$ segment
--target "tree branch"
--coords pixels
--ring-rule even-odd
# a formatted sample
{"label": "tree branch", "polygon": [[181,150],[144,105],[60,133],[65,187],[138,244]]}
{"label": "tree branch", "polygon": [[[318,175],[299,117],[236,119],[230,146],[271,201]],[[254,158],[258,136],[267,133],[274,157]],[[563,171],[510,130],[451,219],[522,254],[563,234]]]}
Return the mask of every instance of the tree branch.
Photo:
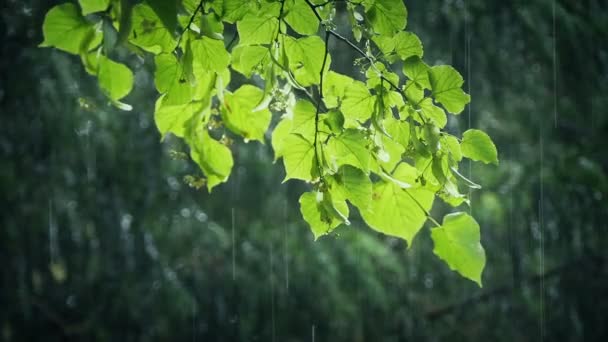
{"label": "tree branch", "polygon": [[198,5],[195,9],[191,17],[190,18],[188,23],[184,28],[178,39],[176,46],[174,50],[175,51],[178,49],[185,34],[190,28],[198,12],[201,11],[204,4],[204,0],[201,0]]}
{"label": "tree branch", "polygon": [[[320,160],[317,149],[318,144],[318,140],[319,126],[318,128],[319,121],[320,109],[320,105],[323,99],[323,77],[329,52],[329,48],[328,46],[330,33],[327,31],[325,35],[325,49],[324,56],[320,72],[319,73],[320,77],[319,90],[319,99],[316,105],[315,120],[315,132],[313,146],[315,154],[316,161],[320,179],[323,180],[323,175]],[[322,151],[322,144],[321,149]]]}

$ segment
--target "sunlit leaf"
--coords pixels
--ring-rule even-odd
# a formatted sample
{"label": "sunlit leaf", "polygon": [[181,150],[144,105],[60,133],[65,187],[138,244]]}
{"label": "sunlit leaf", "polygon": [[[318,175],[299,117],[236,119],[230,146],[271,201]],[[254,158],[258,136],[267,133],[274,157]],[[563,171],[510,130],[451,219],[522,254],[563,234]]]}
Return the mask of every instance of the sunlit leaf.
{"label": "sunlit leaf", "polygon": [[285,180],[292,179],[299,179],[305,181],[310,181],[314,178],[312,176],[313,160],[315,156],[313,144],[298,134],[289,134],[285,139],[282,146],[283,150],[283,161],[286,172]]}
{"label": "sunlit leaf", "polygon": [[314,14],[313,10],[302,0],[286,0],[285,9],[286,13],[285,20],[294,31],[302,35],[311,35],[317,33],[319,24],[318,20]]}
{"label": "sunlit leaf", "polygon": [[132,71],[125,65],[111,60],[104,56],[100,56],[99,63],[98,78],[100,87],[109,98],[113,100],[119,100],[129,94],[133,86],[133,81],[134,79]]}
{"label": "sunlit leaf", "polygon": [[366,10],[367,17],[370,22],[372,27],[376,33],[383,35],[391,35],[405,28],[407,21],[407,10],[402,0],[377,0],[365,3],[371,3]]}
{"label": "sunlit leaf", "polygon": [[[344,201],[334,200],[329,199],[330,203],[323,203],[329,200],[326,198],[327,194],[316,192],[307,192],[302,194],[299,200],[300,206],[300,210],[304,219],[309,225],[314,235],[315,239],[330,232],[343,222],[342,216],[348,216],[348,207]],[[332,207],[333,208],[328,208],[328,204]],[[337,215],[336,211],[342,215]]]}
{"label": "sunlit leaf", "polygon": [[316,109],[314,105],[309,101],[305,100],[298,100],[295,105],[293,112],[293,123],[291,131],[293,133],[299,133],[304,137],[308,139],[314,139],[315,129],[315,125]]}
{"label": "sunlit leaf", "polygon": [[354,79],[348,76],[337,73],[333,71],[329,71],[324,79],[323,90],[323,98],[325,105],[329,108],[333,108],[338,107],[340,102],[344,97],[346,88],[350,86],[354,81]]}
{"label": "sunlit leaf", "polygon": [[464,156],[473,160],[489,163],[498,164],[497,149],[489,136],[485,132],[475,129],[471,129],[464,132],[461,147],[462,153]]}
{"label": "sunlit leaf", "polygon": [[[284,37],[285,52],[289,61],[289,66],[292,71],[295,78],[301,86],[307,86],[320,83],[320,75],[325,49],[325,45],[322,39],[317,36],[312,36],[296,39],[289,37]],[[328,57],[326,64],[327,69],[331,63],[331,59]]]}
{"label": "sunlit leaf", "polygon": [[480,228],[476,221],[466,213],[462,212],[445,215],[442,226],[437,228],[432,229],[431,234],[434,244],[434,253],[448,264],[451,269],[458,272],[463,276],[474,281],[481,287],[482,283],[481,277],[486,261],[485,252],[480,242]]}
{"label": "sunlit leaf", "polygon": [[162,137],[167,133],[171,133],[179,137],[184,137],[186,133],[186,124],[194,117],[201,113],[209,104],[209,102],[198,101],[177,105],[168,105],[163,102],[163,97],[161,96],[157,101],[155,107],[154,119],[157,127]]}
{"label": "sunlit leaf", "polygon": [[252,85],[243,85],[232,94],[227,91],[224,96],[224,105],[222,111],[222,117],[226,126],[235,133],[241,135],[246,139],[253,140],[264,141],[264,135],[270,123],[271,117],[270,111],[266,108],[254,111],[254,108],[262,101],[264,94],[262,90]]}
{"label": "sunlit leaf", "polygon": [[46,14],[43,26],[44,41],[39,45],[43,47],[53,47],[73,54],[77,54],[82,51],[86,52],[93,47],[101,44],[102,34],[96,30],[92,24],[82,17],[77,6],[71,3],[65,3],[54,7]]}
{"label": "sunlit leaf", "polygon": [[418,56],[414,56],[405,60],[403,66],[403,72],[405,75],[407,77],[417,85],[422,88],[426,89],[430,89],[431,87],[429,80],[428,71],[430,69]]}
{"label": "sunlit leaf", "polygon": [[338,197],[346,199],[361,210],[367,210],[371,204],[372,194],[372,183],[368,176],[363,171],[358,168],[353,167],[349,165],[343,165],[334,176],[328,178],[332,192],[337,194]]}
{"label": "sunlit leaf", "polygon": [[86,15],[97,12],[105,11],[108,7],[110,3],[110,0],[79,0],[79,3],[82,9],[82,15]]}
{"label": "sunlit leaf", "polygon": [[276,17],[268,16],[261,16],[249,14],[240,21],[237,22],[237,28],[239,35],[240,45],[262,44],[269,44],[275,37],[277,33],[279,24]]}
{"label": "sunlit leaf", "polygon": [[436,101],[442,104],[446,110],[454,114],[458,114],[462,112],[466,104],[470,102],[470,96],[462,90],[463,80],[462,76],[452,67],[447,65],[433,66],[429,71],[429,79],[433,95]]}
{"label": "sunlit leaf", "polygon": [[[388,235],[403,238],[411,247],[413,239],[427,219],[425,211],[430,211],[434,197],[434,192],[420,188],[404,189],[396,183],[382,180],[382,181],[374,183],[373,188],[372,201],[369,209],[361,212],[362,217],[371,228]],[[392,176],[399,180],[409,181],[405,175],[408,172],[406,164],[401,163]]]}
{"label": "sunlit leaf", "polygon": [[368,147],[370,142],[366,137],[364,133],[355,129],[347,129],[340,135],[330,139],[327,148],[333,158],[328,162],[337,166],[347,165],[351,165],[360,169],[366,173],[369,173],[370,158],[371,156]]}
{"label": "sunlit leaf", "polygon": [[359,81],[355,81],[346,88],[344,94],[344,98],[340,108],[344,115],[348,119],[357,120],[361,122],[364,122],[370,118],[375,108],[375,97],[369,91],[365,84]]}
{"label": "sunlit leaf", "polygon": [[283,118],[277,125],[273,131],[271,143],[274,151],[274,159],[275,161],[279,158],[283,156],[284,151],[285,147],[285,142],[287,138],[290,134],[292,127],[292,120],[287,118]]}
{"label": "sunlit leaf", "polygon": [[207,186],[209,193],[217,185],[226,181],[230,174],[234,163],[231,151],[228,147],[211,137],[203,126],[196,128],[192,134],[187,138],[191,149],[190,153],[192,158],[199,166],[207,178]]}
{"label": "sunlit leaf", "polygon": [[201,37],[203,38],[192,41],[191,44],[194,60],[194,68],[199,67],[204,70],[218,72],[223,70],[230,64],[230,56],[226,50],[223,41],[218,40],[207,37]]}
{"label": "sunlit leaf", "polygon": [[143,3],[137,5],[133,8],[132,21],[132,31],[129,35],[129,42],[149,52],[156,54],[163,52],[170,52],[175,48],[176,42],[171,31],[167,28],[154,10],[149,6]]}
{"label": "sunlit leaf", "polygon": [[232,50],[232,68],[247,77],[251,77],[252,74],[260,70],[270,62],[270,52],[268,48],[258,45],[239,45]]}

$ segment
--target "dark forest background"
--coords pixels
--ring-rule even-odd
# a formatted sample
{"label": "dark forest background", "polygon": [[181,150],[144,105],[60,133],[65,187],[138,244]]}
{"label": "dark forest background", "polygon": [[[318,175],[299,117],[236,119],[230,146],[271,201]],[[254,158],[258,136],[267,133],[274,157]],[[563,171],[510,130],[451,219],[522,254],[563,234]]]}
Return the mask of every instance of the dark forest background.
{"label": "dark forest background", "polygon": [[[296,182],[281,183],[283,170],[273,163],[269,145],[235,143],[235,166],[230,181],[210,194],[190,188],[181,179],[198,172],[192,163],[171,158],[171,151],[186,149],[174,138],[161,143],[153,121],[153,89],[149,67],[136,63],[136,89],[127,99],[136,109],[123,113],[107,104],[94,79],[85,73],[78,58],[40,47],[43,16],[58,1],[2,1],[0,5],[0,340],[9,341],[183,341],[542,341],[608,341],[608,224],[608,111],[608,4],[604,1],[545,0],[525,1],[444,0],[408,0],[408,28],[419,35],[425,47],[425,59],[429,64],[450,63],[462,72],[473,101],[461,116],[451,118],[448,129],[458,134],[470,127],[485,129],[497,144],[501,161],[498,167],[473,164],[465,172],[485,188],[473,193],[472,210],[480,225],[488,259],[482,288],[452,272],[433,255],[428,228],[422,231],[409,251],[401,241],[375,233],[358,222],[316,242],[300,216],[297,198],[305,186]],[[353,74],[353,52],[332,44],[336,70]],[[437,204],[433,211],[439,218],[447,208]]]}

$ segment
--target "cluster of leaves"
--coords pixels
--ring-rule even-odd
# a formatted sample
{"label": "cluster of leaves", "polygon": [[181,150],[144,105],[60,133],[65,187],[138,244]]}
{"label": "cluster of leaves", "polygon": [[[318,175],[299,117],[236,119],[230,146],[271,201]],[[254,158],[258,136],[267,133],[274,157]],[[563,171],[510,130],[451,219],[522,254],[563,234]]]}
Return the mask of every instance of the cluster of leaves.
{"label": "cluster of leaves", "polygon": [[[190,148],[190,156],[204,173],[208,190],[227,180],[234,165],[230,145],[236,137],[263,142],[269,137],[277,160],[282,159],[287,179],[297,179],[311,184],[312,189],[300,197],[301,212],[316,238],[329,233],[341,224],[349,224],[349,209],[356,206],[364,221],[374,230],[406,240],[409,245],[427,220],[433,223],[434,252],[453,269],[480,285],[485,259],[478,223],[464,211],[447,215],[441,224],[428,215],[436,196],[455,208],[469,201],[458,186],[480,187],[457,172],[463,158],[489,163],[498,163],[496,148],[486,133],[479,130],[467,130],[460,139],[444,131],[448,113],[458,115],[471,99],[462,89],[463,77],[449,65],[430,66],[424,63],[422,43],[414,33],[406,31],[407,9],[401,0],[352,0],[348,2],[316,0],[146,0],[79,0],[80,7],[70,2],[56,6],[48,12],[43,27],[45,40],[41,46],[50,46],[80,56],[86,71],[98,78],[101,90],[117,107],[128,110],[132,107],[121,101],[133,88],[133,72],[116,58],[126,51],[144,57],[153,55],[155,86],[160,94],[155,107],[155,121],[161,135],[171,134],[183,138]],[[354,62],[366,77],[362,80],[334,72],[331,67],[330,40],[352,49],[361,57]],[[335,31],[337,7],[345,11],[351,23],[352,41]],[[238,72],[251,82],[231,91],[230,80]],[[226,45],[223,33],[236,30],[234,38]],[[273,115],[280,119],[272,130]]]}

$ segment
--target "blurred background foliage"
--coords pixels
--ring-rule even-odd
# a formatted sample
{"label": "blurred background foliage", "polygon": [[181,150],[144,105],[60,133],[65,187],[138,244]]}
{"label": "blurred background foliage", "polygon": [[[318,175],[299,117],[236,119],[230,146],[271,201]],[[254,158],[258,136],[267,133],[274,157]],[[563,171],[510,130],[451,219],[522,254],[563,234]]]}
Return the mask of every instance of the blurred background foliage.
{"label": "blurred background foliage", "polygon": [[[316,242],[300,216],[297,199],[305,186],[296,182],[282,183],[282,168],[273,165],[268,145],[234,143],[236,166],[229,182],[210,194],[188,187],[181,178],[199,173],[191,163],[171,157],[172,151],[185,151],[183,145],[169,137],[162,143],[152,120],[153,90],[149,67],[136,59],[129,62],[136,71],[136,90],[128,99],[136,110],[124,113],[109,106],[100,94],[94,79],[85,74],[77,59],[49,49],[39,49],[43,16],[58,1],[4,1],[0,5],[0,112],[2,116],[0,127],[0,261],[0,339],[7,341],[45,340],[130,341],[176,340],[217,341],[369,341],[441,340],[470,341],[607,340],[605,316],[608,311],[607,217],[608,123],[608,3],[598,0],[515,1],[451,0],[406,1],[409,12],[408,29],[418,34],[425,45],[425,58],[430,64],[449,63],[461,71],[474,101],[463,114],[450,120],[449,129],[458,134],[470,127],[486,130],[497,144],[502,162],[496,167],[474,164],[466,171],[485,188],[473,193],[472,212],[481,224],[483,242],[488,256],[483,289],[453,273],[433,255],[428,229],[422,231],[409,251],[402,242],[372,232],[355,219],[354,224]],[[352,52],[333,45],[335,70],[355,74]],[[438,202],[433,210],[439,218],[448,208]]]}

